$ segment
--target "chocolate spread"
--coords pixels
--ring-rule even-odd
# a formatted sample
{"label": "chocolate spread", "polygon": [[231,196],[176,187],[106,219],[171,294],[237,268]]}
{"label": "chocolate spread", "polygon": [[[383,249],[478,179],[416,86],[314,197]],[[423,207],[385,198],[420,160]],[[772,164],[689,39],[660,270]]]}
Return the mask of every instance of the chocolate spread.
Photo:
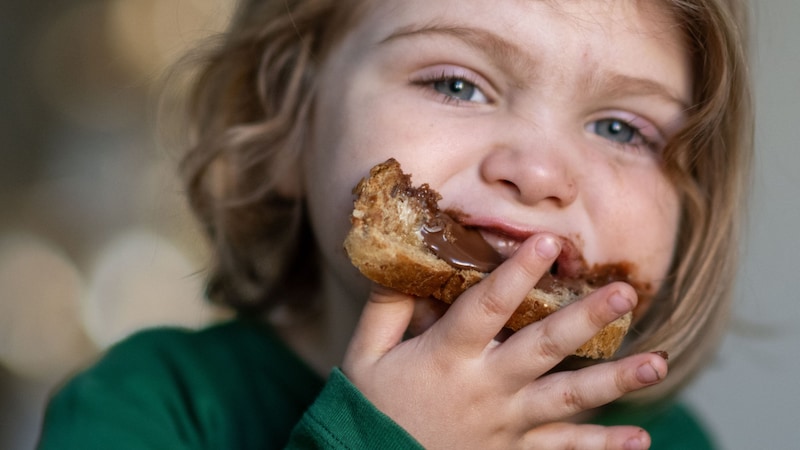
{"label": "chocolate spread", "polygon": [[[436,255],[454,267],[461,269],[471,269],[486,273],[490,272],[503,262],[503,257],[492,247],[488,244],[477,229],[462,226],[446,213],[437,210],[435,217],[423,226],[421,231],[424,242]],[[595,288],[617,281],[631,282],[631,263],[597,264],[590,268],[581,257],[578,272],[565,276],[560,276],[557,269],[552,273],[545,273],[536,285],[537,289],[548,292],[552,292],[560,288],[565,288],[576,293],[582,292],[585,285]],[[648,288],[641,286],[634,286],[640,293]]]}
{"label": "chocolate spread", "polygon": [[503,262],[503,257],[490,246],[476,229],[465,227],[457,223],[446,213],[438,212],[434,219],[423,225],[421,232],[425,243],[437,256],[456,268],[465,269],[472,269],[480,272],[489,273]]}

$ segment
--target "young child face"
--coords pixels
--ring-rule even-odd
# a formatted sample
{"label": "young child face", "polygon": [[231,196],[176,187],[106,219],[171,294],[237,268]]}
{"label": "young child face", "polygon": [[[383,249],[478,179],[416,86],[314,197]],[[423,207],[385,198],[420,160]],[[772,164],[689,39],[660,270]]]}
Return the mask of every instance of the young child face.
{"label": "young child face", "polygon": [[304,174],[311,218],[327,263],[325,267],[348,285],[363,284],[347,261],[341,246],[352,207],[351,189],[373,164],[395,157],[416,184],[427,183],[442,194],[441,208],[461,211],[464,223],[481,228],[488,241],[508,254],[525,238],[543,230],[565,237],[588,263],[632,262],[637,280],[657,288],[671,261],[679,218],[678,193],[661,170],[660,153],[668,139],[680,128],[691,95],[690,68],[679,30],[666,13],[649,2],[593,0],[577,2],[567,1],[504,0],[487,5],[483,0],[386,0],[369,13],[329,56],[321,71],[310,147],[304,155]]}

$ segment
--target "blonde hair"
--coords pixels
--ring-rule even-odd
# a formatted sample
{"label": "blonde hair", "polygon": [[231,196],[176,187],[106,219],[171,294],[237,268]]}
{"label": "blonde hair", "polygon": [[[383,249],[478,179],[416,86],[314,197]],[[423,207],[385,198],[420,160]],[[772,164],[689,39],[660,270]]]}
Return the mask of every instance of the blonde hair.
{"label": "blonde hair", "polygon": [[629,398],[663,397],[685,385],[711,357],[727,327],[733,296],[734,281],[738,268],[741,232],[750,185],[753,147],[753,117],[747,54],[748,36],[746,3],[738,0],[673,0],[668,3],[678,24],[684,29],[694,69],[694,97],[689,122],[671,144],[664,155],[665,171],[672,179],[682,196],[682,216],[673,266],[651,310],[637,327],[638,334],[627,352],[666,350],[670,355],[670,374],[664,382]]}
{"label": "blonde hair", "polygon": [[[189,114],[191,144],[181,166],[191,205],[211,239],[215,258],[208,286],[208,298],[234,307],[242,313],[258,313],[311,296],[295,295],[298,289],[313,289],[319,259],[304,210],[298,165],[313,113],[316,71],[330,51],[363,14],[365,2],[336,0],[247,0],[242,3],[224,38],[202,55],[190,95]],[[671,374],[663,384],[630,397],[637,400],[661,397],[676,390],[691,378],[714,351],[726,326],[737,266],[743,205],[747,197],[752,149],[752,116],[747,65],[747,12],[743,0],[663,1],[684,33],[694,68],[694,102],[687,125],[664,152],[664,167],[682,196],[682,220],[673,265],[648,314],[638,324],[624,353],[666,349],[670,354]]]}
{"label": "blonde hair", "polygon": [[276,1],[247,0],[242,2],[221,42],[214,42],[202,52],[189,55],[178,67],[172,78],[181,80],[182,71],[195,69],[187,106],[190,144],[181,165],[190,204],[210,238],[214,260],[207,287],[207,296],[213,301],[228,305],[245,314],[257,314],[288,301],[289,293],[301,288],[312,289],[317,267],[313,240],[304,214],[297,174],[297,164],[310,121],[316,70],[328,51],[349,27],[347,22],[355,19],[355,9],[347,11],[347,0],[310,0]]}

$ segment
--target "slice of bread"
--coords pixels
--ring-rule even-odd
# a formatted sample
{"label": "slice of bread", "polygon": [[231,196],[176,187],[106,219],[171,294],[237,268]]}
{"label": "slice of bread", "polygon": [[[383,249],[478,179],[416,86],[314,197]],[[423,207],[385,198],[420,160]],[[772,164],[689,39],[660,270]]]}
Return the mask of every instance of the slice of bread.
{"label": "slice of bread", "polygon": [[[438,205],[441,196],[427,185],[413,186],[410,175],[404,173],[396,160],[391,159],[372,168],[368,177],[361,180],[354,190],[356,197],[351,217],[352,227],[343,244],[351,261],[366,277],[377,283],[404,293],[420,297],[431,297],[451,303],[467,289],[482,280],[487,274],[476,270],[457,268],[440,258],[426,245],[422,233],[423,226],[432,222],[440,213]],[[546,316],[590,292],[591,288],[585,284],[576,289],[574,281],[569,288],[556,283],[549,283],[548,291],[533,289],[508,321],[506,327],[515,331]],[[630,313],[608,325],[589,341],[575,351],[574,355],[596,359],[611,357],[620,346],[631,322]]]}

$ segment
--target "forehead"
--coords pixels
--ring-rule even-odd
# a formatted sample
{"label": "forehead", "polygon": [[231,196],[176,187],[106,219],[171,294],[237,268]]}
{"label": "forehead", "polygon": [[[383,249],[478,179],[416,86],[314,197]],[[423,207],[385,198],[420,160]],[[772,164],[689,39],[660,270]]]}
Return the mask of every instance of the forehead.
{"label": "forehead", "polygon": [[451,32],[449,38],[467,38],[468,43],[480,46],[499,57],[533,63],[525,67],[532,78],[538,75],[552,76],[555,70],[562,74],[582,75],[587,81],[597,71],[609,68],[633,77],[646,77],[670,87],[676,96],[687,100],[691,97],[690,66],[683,31],[671,13],[667,2],[648,0],[496,0],[492,2],[480,0],[385,0],[380,2],[364,2],[364,14],[349,37],[355,53],[367,53],[377,45],[398,35],[417,35],[419,45],[429,38],[442,39],[443,33],[414,33],[421,30],[454,30],[467,31],[458,36]]}
{"label": "forehead", "polygon": [[430,25],[445,24],[470,24],[477,27],[498,28],[507,40],[521,40],[528,36],[526,28],[536,27],[543,35],[551,32],[559,25],[567,25],[574,34],[570,42],[601,33],[610,38],[618,37],[624,34],[655,38],[672,42],[674,45],[683,46],[682,30],[668,7],[668,2],[651,0],[497,0],[490,2],[480,0],[386,0],[379,2],[365,1],[360,3],[361,19],[356,26],[364,37],[378,38],[389,33],[393,27],[412,27],[416,24]]}
{"label": "forehead", "polygon": [[579,20],[584,19],[591,21],[595,15],[609,13],[618,14],[620,19],[632,13],[641,18],[674,25],[672,2],[665,0],[496,0],[489,2],[482,0],[388,0],[376,1],[372,0],[337,0],[337,4],[360,19],[367,17],[374,19],[383,16],[392,16],[396,18],[434,14],[451,17],[472,16],[479,21],[509,14],[517,21],[523,21],[527,18],[516,14],[527,9],[532,12],[548,9],[552,12],[572,17]]}

